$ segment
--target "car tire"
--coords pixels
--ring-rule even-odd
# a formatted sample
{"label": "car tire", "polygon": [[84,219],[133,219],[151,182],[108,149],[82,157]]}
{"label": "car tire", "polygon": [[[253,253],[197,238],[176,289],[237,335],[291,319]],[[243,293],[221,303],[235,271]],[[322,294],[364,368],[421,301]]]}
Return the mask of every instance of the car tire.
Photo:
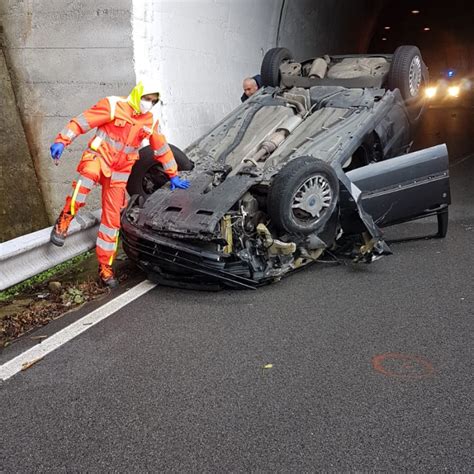
{"label": "car tire", "polygon": [[326,225],[336,208],[339,194],[339,181],[333,168],[323,161],[310,156],[296,158],[291,161],[275,176],[267,198],[267,210],[273,224],[281,231],[285,233],[306,235],[323,229]]}
{"label": "car tire", "polygon": [[286,60],[290,60],[294,57],[288,49],[279,47],[268,50],[263,59],[261,67],[261,73],[262,85],[264,86],[279,87],[281,75],[279,69],[282,62]]}
{"label": "car tire", "polygon": [[420,50],[415,46],[404,45],[397,48],[393,55],[392,61],[388,76],[388,86],[390,90],[399,89],[404,100],[408,101],[417,99],[420,95],[422,84],[425,79],[425,75],[424,66]]}
{"label": "car tire", "polygon": [[387,85],[390,90],[399,89],[401,95],[404,100],[408,110],[409,119],[412,124],[416,123],[421,116],[423,111],[425,102],[422,96],[422,86],[428,82],[429,78],[428,71],[422,59],[421,53],[418,47],[409,45],[398,46],[394,53],[388,76]]}
{"label": "car tire", "polygon": [[[133,168],[127,184],[127,191],[130,196],[138,195],[146,199],[157,189],[158,189],[168,182],[169,180],[160,163],[155,160],[151,146],[148,146],[141,149],[139,153],[139,159],[135,164]],[[192,170],[194,165],[192,161],[184,154],[184,152],[170,143],[170,147],[173,153],[179,171],[183,171]]]}

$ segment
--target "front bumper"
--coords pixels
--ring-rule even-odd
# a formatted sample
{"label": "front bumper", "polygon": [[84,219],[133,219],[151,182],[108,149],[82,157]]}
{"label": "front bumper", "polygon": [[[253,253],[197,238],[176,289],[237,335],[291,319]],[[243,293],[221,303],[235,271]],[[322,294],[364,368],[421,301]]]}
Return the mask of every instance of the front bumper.
{"label": "front bumper", "polygon": [[255,289],[264,282],[254,278],[249,265],[243,261],[224,253],[201,248],[191,243],[165,237],[155,232],[139,228],[129,221],[126,211],[122,217],[122,241],[125,252],[148,276],[151,280],[170,286],[192,289],[217,290],[224,288],[245,289]]}

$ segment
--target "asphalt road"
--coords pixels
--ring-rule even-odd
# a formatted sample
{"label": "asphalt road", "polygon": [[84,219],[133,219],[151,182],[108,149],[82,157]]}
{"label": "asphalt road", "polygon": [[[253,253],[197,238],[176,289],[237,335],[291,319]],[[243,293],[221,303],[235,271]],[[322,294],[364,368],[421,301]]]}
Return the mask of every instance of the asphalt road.
{"label": "asphalt road", "polygon": [[[473,272],[474,222],[474,146],[473,111],[429,111],[417,141],[418,147],[447,140],[451,155],[453,203],[448,238],[393,244],[394,255],[367,266],[317,264],[278,283],[255,291],[204,293],[158,287],[46,357],[43,361],[1,385],[2,415],[0,464],[5,472],[60,471],[216,471],[439,471],[472,472],[472,322],[474,310]],[[394,238],[435,230],[433,224],[417,222],[390,230],[388,236]]]}

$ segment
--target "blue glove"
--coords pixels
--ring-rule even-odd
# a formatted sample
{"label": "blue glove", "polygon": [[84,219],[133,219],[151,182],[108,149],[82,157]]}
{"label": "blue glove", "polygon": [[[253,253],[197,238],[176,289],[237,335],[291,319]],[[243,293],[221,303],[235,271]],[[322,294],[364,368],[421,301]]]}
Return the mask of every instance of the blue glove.
{"label": "blue glove", "polygon": [[170,178],[170,184],[171,190],[173,190],[177,188],[181,189],[185,189],[189,188],[190,184],[191,183],[187,180],[181,179],[177,176],[175,176]]}
{"label": "blue glove", "polygon": [[58,164],[65,147],[64,144],[60,143],[53,143],[50,148],[50,151],[52,159],[55,160],[55,164]]}

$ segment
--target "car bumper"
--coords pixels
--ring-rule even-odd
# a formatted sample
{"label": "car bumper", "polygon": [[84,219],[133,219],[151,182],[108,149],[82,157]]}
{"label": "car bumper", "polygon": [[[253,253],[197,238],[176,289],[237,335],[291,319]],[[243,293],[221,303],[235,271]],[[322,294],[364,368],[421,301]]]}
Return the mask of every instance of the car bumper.
{"label": "car bumper", "polygon": [[247,289],[255,289],[266,282],[262,279],[255,278],[246,262],[233,258],[229,255],[221,252],[204,249],[191,243],[169,238],[138,227],[130,222],[126,211],[122,218],[122,244],[126,253],[147,275],[151,280],[170,286],[192,289],[217,290],[224,288]]}

